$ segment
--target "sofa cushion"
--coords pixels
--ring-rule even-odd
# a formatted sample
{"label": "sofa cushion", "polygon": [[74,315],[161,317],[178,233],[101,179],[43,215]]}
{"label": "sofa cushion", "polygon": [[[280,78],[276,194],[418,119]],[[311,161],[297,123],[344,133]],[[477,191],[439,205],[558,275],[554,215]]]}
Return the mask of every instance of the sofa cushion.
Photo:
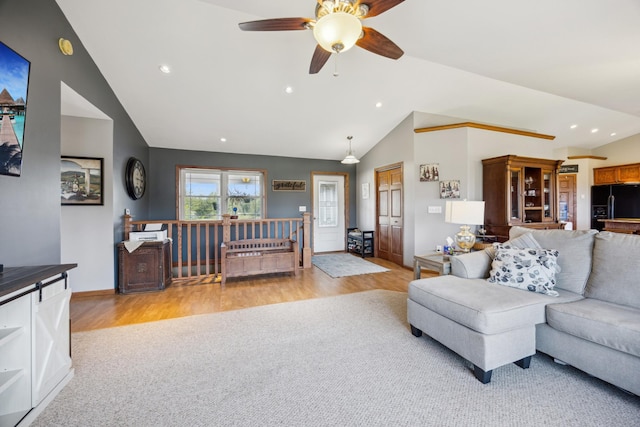
{"label": "sofa cushion", "polygon": [[460,255],[452,256],[450,257],[451,269],[451,273],[457,277],[474,279],[479,278],[488,278],[492,259],[486,250],[481,250]]}
{"label": "sofa cushion", "polygon": [[558,250],[558,260],[561,270],[556,276],[556,285],[555,290],[562,289],[581,294],[583,293],[591,270],[591,265],[594,237],[598,232],[594,230],[533,230],[529,228],[515,226],[510,229],[510,238],[514,238],[526,233],[532,233],[533,238],[544,248]]}
{"label": "sofa cushion", "polygon": [[488,281],[492,283],[545,294],[551,296],[559,296],[553,289],[556,283],[555,278],[558,252],[550,249],[521,248],[514,248],[507,245],[496,245],[496,253]]}
{"label": "sofa cushion", "polygon": [[435,312],[475,331],[486,334],[495,334],[545,322],[545,305],[552,302],[573,301],[583,298],[571,292],[561,291],[559,298],[550,298],[545,295],[492,284],[483,279],[465,279],[450,275],[417,280],[410,282],[408,291],[410,299]]}
{"label": "sofa cushion", "polygon": [[640,357],[640,310],[631,307],[623,306],[591,298],[586,298],[579,301],[563,304],[547,304],[547,322],[552,328],[583,339],[611,348]]}
{"label": "sofa cushion", "polygon": [[596,235],[593,252],[593,267],[585,292],[585,296],[640,309],[640,236],[607,232],[603,232]]}
{"label": "sofa cushion", "polygon": [[535,240],[530,231],[520,235],[505,242],[501,243],[495,243],[490,247],[483,249],[494,260],[496,253],[498,245],[502,247],[525,248],[535,248],[542,249],[542,246]]}
{"label": "sofa cushion", "polygon": [[[467,278],[488,278],[491,268],[492,261],[495,257],[496,249],[495,244],[482,250],[461,255],[454,256],[450,258],[451,266],[451,273],[456,276]],[[527,233],[501,244],[503,246],[508,246],[518,248],[541,248],[537,241],[531,235],[531,233]]]}

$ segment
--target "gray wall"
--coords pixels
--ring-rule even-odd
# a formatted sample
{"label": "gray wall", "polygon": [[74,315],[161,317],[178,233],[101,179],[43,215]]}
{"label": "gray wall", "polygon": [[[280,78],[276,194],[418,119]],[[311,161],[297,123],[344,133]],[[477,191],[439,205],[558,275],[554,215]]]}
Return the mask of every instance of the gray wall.
{"label": "gray wall", "polygon": [[[149,219],[176,219],[176,166],[195,166],[261,169],[267,170],[267,217],[272,218],[292,218],[299,217],[298,206],[306,206],[309,212],[311,208],[311,172],[339,172],[348,173],[351,189],[349,197],[350,213],[349,223],[355,226],[356,222],[356,185],[355,165],[342,165],[339,161],[236,154],[151,148],[149,158],[149,195],[150,199],[149,212]],[[270,190],[270,184],[273,179],[307,180],[307,192],[274,192]]]}
{"label": "gray wall", "polygon": [[[148,165],[148,147],[77,37],[54,0],[24,0],[18,1],[0,0],[0,40],[31,62],[26,123],[23,152],[22,177],[0,176],[0,263],[10,266],[60,263],[61,257],[60,197],[61,111],[61,80],[111,118],[114,124],[113,147],[113,212],[114,238],[121,241],[121,213],[126,205],[134,214],[147,215],[148,196],[137,202],[128,199],[124,186],[124,167],[129,156],[138,156]],[[57,44],[60,37],[68,38],[74,45],[74,56],[65,56],[60,53]],[[91,207],[76,207],[90,215]],[[89,233],[87,239],[93,238]]]}

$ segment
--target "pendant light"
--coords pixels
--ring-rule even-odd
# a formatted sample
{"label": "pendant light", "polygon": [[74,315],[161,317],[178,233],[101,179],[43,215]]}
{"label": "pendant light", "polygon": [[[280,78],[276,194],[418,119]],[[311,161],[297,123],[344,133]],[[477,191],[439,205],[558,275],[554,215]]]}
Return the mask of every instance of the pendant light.
{"label": "pendant light", "polygon": [[351,141],[353,137],[354,136],[348,136],[347,138],[349,141],[349,149],[348,149],[346,157],[340,162],[343,164],[355,164],[360,162],[361,161],[354,156],[351,146]]}

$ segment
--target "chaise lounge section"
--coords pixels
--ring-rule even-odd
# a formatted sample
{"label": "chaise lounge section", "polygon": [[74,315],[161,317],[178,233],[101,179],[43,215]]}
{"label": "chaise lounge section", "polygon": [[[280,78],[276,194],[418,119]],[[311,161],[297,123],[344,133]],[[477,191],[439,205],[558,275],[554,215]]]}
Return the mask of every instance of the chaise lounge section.
{"label": "chaise lounge section", "polygon": [[[512,362],[526,369],[537,350],[633,393],[640,394],[640,358],[640,236],[595,231],[535,230],[519,227],[511,227],[510,241],[495,248],[460,256],[452,257],[452,275],[412,281],[409,286],[408,317],[413,335],[419,336],[424,332],[471,362],[478,380],[488,384],[494,369]],[[495,264],[496,250],[503,247],[557,251],[557,265],[552,288],[539,293],[487,281]],[[505,271],[512,272],[508,267],[497,265]]]}

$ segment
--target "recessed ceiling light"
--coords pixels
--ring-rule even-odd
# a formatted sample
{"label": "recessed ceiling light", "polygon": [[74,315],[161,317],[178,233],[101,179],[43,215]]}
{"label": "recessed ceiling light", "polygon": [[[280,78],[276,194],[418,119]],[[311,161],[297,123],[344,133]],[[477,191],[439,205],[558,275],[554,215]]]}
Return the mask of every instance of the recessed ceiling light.
{"label": "recessed ceiling light", "polygon": [[220,142],[224,143],[228,141],[227,140],[225,137],[221,137],[220,140]]}
{"label": "recessed ceiling light", "polygon": [[574,129],[578,127],[578,125],[576,124],[574,124],[569,127],[572,129]]}
{"label": "recessed ceiling light", "polygon": [[288,95],[289,94],[293,93],[293,87],[289,86],[288,85],[285,89],[285,91]]}
{"label": "recessed ceiling light", "polygon": [[167,74],[171,73],[171,70],[169,66],[167,65],[160,65],[159,68],[159,70],[163,73]]}
{"label": "recessed ceiling light", "polygon": [[609,135],[611,136],[615,136],[618,134],[615,132],[613,132]]}
{"label": "recessed ceiling light", "polygon": [[592,130],[591,128],[591,133],[596,133],[600,130],[597,128],[593,128]]}
{"label": "recessed ceiling light", "polygon": [[381,103],[383,102],[378,102],[375,104],[376,108],[381,108],[383,104]]}

